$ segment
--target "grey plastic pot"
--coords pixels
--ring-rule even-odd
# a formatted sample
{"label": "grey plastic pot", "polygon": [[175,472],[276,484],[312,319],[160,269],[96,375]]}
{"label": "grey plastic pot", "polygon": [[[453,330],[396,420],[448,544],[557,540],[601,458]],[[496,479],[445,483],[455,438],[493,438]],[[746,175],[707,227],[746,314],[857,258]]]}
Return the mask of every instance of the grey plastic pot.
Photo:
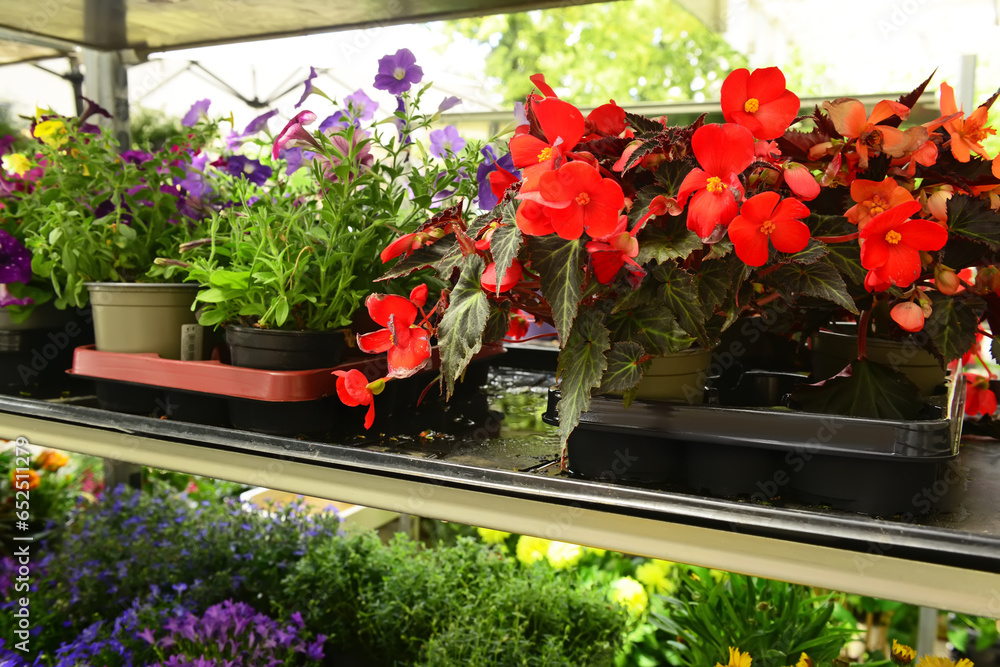
{"label": "grey plastic pot", "polygon": [[200,346],[191,354],[181,354],[190,346],[197,328],[196,314],[191,309],[199,288],[198,284],[86,283],[90,293],[97,350],[106,352],[143,353],[152,352],[169,359],[200,359]]}
{"label": "grey plastic pot", "polygon": [[680,352],[653,358],[644,373],[638,387],[637,399],[692,404],[702,404],[707,370],[711,362],[712,351],[700,348],[690,348]]}
{"label": "grey plastic pot", "polygon": [[[904,341],[882,339],[869,335],[866,340],[866,357],[873,362],[885,365],[902,373],[916,385],[922,394],[929,394],[946,380],[946,371],[934,356],[928,352]],[[813,372],[817,381],[836,375],[857,358],[858,342],[856,326],[838,325],[838,331],[822,330],[812,337],[812,358]]]}

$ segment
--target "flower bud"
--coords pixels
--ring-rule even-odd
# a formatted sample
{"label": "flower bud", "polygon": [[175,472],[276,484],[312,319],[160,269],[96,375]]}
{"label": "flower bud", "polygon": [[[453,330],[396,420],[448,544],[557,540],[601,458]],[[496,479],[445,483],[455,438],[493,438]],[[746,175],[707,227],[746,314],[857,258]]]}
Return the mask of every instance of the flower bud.
{"label": "flower bud", "polygon": [[958,275],[951,269],[943,265],[939,264],[935,267],[935,285],[938,291],[946,295],[953,295],[961,289],[961,282]]}
{"label": "flower bud", "polygon": [[995,266],[989,266],[978,269],[975,281],[975,291],[980,294],[996,293],[1000,292],[1000,270]]}
{"label": "flower bud", "polygon": [[922,330],[924,325],[925,317],[923,310],[920,306],[912,302],[903,302],[894,306],[890,312],[891,318],[904,330],[908,332],[916,332]]}

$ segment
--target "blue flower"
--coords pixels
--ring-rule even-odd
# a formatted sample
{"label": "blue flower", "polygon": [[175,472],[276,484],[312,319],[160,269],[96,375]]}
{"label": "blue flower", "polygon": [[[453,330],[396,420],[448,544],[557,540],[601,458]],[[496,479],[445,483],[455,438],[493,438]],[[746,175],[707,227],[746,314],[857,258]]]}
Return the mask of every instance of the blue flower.
{"label": "blue flower", "polygon": [[272,174],[272,170],[269,166],[263,165],[260,161],[251,159],[240,155],[235,155],[228,158],[226,164],[226,170],[233,176],[237,178],[241,177],[258,186],[263,186]]}

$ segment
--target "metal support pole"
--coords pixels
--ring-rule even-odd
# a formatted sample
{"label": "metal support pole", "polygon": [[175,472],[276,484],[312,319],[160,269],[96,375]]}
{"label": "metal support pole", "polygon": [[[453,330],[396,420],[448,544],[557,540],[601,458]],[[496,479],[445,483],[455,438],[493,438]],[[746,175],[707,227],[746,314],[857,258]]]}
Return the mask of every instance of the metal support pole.
{"label": "metal support pole", "polygon": [[961,56],[960,74],[959,87],[958,91],[960,108],[964,109],[966,115],[970,114],[975,108],[975,75],[977,63],[977,56],[974,54]]}
{"label": "metal support pole", "polygon": [[919,609],[919,615],[916,647],[918,656],[935,655],[935,645],[937,636],[938,616],[938,610],[928,607],[921,606]]}

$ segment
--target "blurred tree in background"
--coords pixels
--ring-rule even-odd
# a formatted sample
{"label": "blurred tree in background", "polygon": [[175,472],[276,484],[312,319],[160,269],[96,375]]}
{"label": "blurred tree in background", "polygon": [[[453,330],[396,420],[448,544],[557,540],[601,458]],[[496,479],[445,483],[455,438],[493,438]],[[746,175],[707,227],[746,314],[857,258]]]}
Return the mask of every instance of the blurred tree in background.
{"label": "blurred tree in background", "polygon": [[486,68],[489,92],[499,93],[507,103],[522,101],[533,86],[527,77],[541,71],[558,93],[580,106],[596,106],[614,98],[620,104],[641,101],[672,101],[718,99],[722,80],[730,70],[747,65],[744,57],[732,49],[723,39],[671,0],[628,0],[616,2],[576,6],[455,21],[447,26],[454,33],[490,47]]}
{"label": "blurred tree in background", "polygon": [[175,136],[181,131],[180,117],[171,116],[160,110],[154,110],[139,107],[131,115],[130,125],[131,129],[133,148],[160,150],[166,140]]}

